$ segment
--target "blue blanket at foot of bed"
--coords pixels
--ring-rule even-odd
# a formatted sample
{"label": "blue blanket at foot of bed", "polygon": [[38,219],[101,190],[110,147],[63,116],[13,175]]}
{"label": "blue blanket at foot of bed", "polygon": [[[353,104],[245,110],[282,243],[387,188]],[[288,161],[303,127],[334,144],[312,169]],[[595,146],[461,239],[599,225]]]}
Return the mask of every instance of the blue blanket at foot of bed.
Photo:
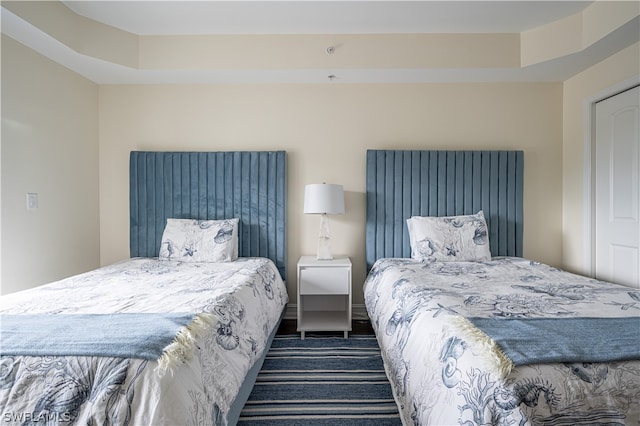
{"label": "blue blanket at foot of bed", "polygon": [[494,341],[508,359],[515,365],[522,365],[540,363],[603,362],[633,360],[640,360],[640,316],[636,317],[604,318],[546,318],[524,319],[467,318],[468,321]]}
{"label": "blue blanket at foot of bed", "polygon": [[0,356],[94,356],[132,358],[160,361],[164,355],[165,366],[181,360],[189,356],[195,339],[211,321],[209,314],[180,313],[119,313],[115,314],[43,314],[21,315],[0,315]]}

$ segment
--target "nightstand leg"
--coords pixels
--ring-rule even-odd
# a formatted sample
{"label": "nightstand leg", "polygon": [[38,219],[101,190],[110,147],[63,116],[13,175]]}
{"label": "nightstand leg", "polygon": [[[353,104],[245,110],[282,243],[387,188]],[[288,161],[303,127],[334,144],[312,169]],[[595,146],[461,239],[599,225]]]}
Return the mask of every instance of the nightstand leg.
{"label": "nightstand leg", "polygon": [[344,338],[347,339],[348,339],[348,331],[344,331]]}
{"label": "nightstand leg", "polygon": [[301,331],[301,340],[304,340],[305,338],[305,331]]}

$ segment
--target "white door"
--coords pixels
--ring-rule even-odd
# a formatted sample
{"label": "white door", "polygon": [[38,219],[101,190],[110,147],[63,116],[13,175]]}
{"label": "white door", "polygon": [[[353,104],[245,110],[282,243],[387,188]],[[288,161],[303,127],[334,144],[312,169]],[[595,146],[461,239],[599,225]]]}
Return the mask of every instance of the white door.
{"label": "white door", "polygon": [[640,202],[640,177],[639,173],[640,155],[640,86],[636,87],[604,100],[596,103],[595,182],[595,268],[596,278],[640,288],[640,228],[639,224]]}

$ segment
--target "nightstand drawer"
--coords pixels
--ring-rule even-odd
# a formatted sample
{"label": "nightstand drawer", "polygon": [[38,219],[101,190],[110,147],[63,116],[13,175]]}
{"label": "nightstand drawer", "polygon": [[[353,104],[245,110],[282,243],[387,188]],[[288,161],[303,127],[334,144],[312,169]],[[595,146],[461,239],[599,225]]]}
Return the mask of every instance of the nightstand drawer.
{"label": "nightstand drawer", "polygon": [[300,268],[300,277],[299,288],[300,294],[350,294],[350,272],[348,268],[332,267],[327,268],[307,267]]}

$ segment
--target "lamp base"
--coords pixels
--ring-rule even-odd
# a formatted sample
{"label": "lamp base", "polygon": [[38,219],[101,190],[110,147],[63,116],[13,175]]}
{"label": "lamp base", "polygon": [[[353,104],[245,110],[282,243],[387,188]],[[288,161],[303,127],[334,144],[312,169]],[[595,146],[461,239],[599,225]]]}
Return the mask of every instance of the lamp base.
{"label": "lamp base", "polygon": [[324,213],[321,216],[319,233],[317,249],[317,260],[331,260],[334,258],[331,254],[330,244],[329,229],[328,219]]}
{"label": "lamp base", "polygon": [[320,237],[318,240],[317,255],[317,260],[332,260],[333,258],[330,248],[330,242],[329,238],[324,238]]}

